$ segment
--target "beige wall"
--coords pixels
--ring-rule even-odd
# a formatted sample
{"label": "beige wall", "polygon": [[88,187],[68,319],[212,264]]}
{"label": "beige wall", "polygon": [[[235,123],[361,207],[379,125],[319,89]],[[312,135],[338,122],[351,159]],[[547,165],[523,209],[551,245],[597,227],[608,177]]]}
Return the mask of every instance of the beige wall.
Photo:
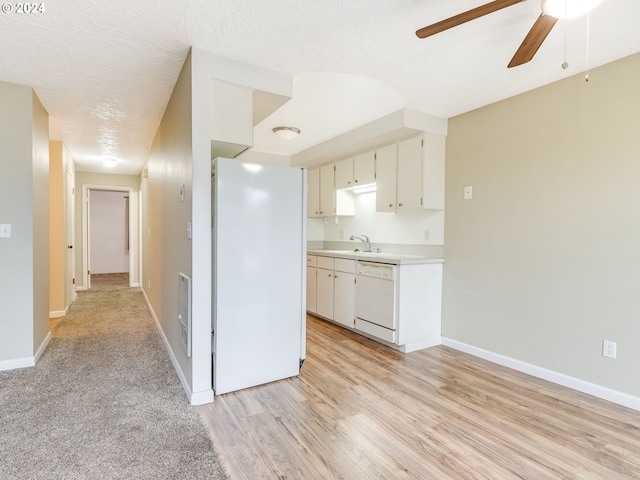
{"label": "beige wall", "polygon": [[32,346],[35,353],[43,345],[49,334],[49,193],[49,121],[48,114],[32,90],[33,139],[32,141],[33,157],[33,280],[34,328]]}
{"label": "beige wall", "polygon": [[49,307],[50,315],[57,316],[66,309],[65,282],[66,243],[65,218],[66,214],[65,207],[65,195],[66,169],[64,163],[63,146],[62,142],[50,141],[49,204],[49,220],[50,224],[49,239],[49,256],[50,260],[49,277]]}
{"label": "beige wall", "polygon": [[[191,362],[181,344],[179,324],[177,319],[178,305],[178,273],[191,274],[191,260],[192,244],[186,234],[187,222],[191,221],[192,203],[192,184],[191,175],[192,153],[191,118],[191,55],[184,65],[153,142],[145,167],[149,177],[142,180],[143,256],[143,287],[169,345],[173,356],[178,363],[182,380],[191,384]],[[180,191],[182,184],[185,189],[185,199],[181,202]]]}
{"label": "beige wall", "polygon": [[[588,84],[582,74],[449,120],[446,168],[446,256],[443,307],[443,336],[476,347],[636,397],[640,396],[637,368],[640,363],[640,190],[637,185],[640,178],[640,53],[592,71]],[[602,358],[602,339],[618,342],[618,360]],[[473,200],[463,200],[463,187],[473,185]]]}
{"label": "beige wall", "polygon": [[[153,142],[145,167],[147,178],[142,178],[142,215],[143,287],[160,325],[182,383],[193,405],[213,401],[211,370],[211,301],[212,291],[211,238],[211,191],[212,119],[216,115],[223,119],[231,112],[226,108],[212,109],[212,80],[228,82],[282,98],[290,98],[292,80],[290,76],[245,64],[193,48],[187,57]],[[178,273],[184,273],[192,277],[192,311],[193,329],[192,358],[188,358],[182,345],[177,317],[178,307]],[[187,238],[187,223],[192,222],[192,239]],[[180,198],[180,189],[184,184],[184,202]],[[252,118],[248,114],[246,121],[251,126]]]}
{"label": "beige wall", "polygon": [[48,238],[48,116],[31,88],[0,82],[0,207],[0,223],[12,225],[11,238],[0,238],[0,304],[3,310],[0,316],[0,370],[32,365],[48,338],[48,281],[49,277]]}

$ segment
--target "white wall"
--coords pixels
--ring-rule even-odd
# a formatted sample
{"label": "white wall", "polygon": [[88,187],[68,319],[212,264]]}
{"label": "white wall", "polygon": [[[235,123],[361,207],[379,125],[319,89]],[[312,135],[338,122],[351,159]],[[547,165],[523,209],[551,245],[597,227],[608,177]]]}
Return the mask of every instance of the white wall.
{"label": "white wall", "polygon": [[355,211],[353,217],[328,217],[324,227],[324,241],[347,241],[351,235],[358,235],[365,234],[369,236],[374,247],[378,244],[427,245],[444,245],[444,211],[409,211],[396,213],[395,212],[375,212],[376,192],[355,195]]}
{"label": "white wall", "polygon": [[90,211],[89,215],[90,229],[89,249],[90,255],[90,267],[92,274],[122,273],[129,272],[130,253],[128,206],[128,192],[116,191],[90,190]]}
{"label": "white wall", "polygon": [[49,282],[49,265],[48,246],[49,232],[48,165],[49,161],[48,116],[32,89],[24,86],[0,82],[0,197],[0,223],[11,225],[11,238],[0,238],[0,303],[2,310],[0,317],[0,370],[23,367],[33,365],[48,341]]}
{"label": "white wall", "polygon": [[[449,120],[447,144],[446,177],[446,262],[444,268],[443,313],[443,336],[482,349],[599,386],[639,398],[638,366],[640,362],[640,188],[640,153],[639,117],[640,53],[593,70],[587,84],[581,74]],[[617,341],[619,357],[615,360],[602,357],[602,340]],[[463,187],[473,185],[473,200],[463,200]]]}

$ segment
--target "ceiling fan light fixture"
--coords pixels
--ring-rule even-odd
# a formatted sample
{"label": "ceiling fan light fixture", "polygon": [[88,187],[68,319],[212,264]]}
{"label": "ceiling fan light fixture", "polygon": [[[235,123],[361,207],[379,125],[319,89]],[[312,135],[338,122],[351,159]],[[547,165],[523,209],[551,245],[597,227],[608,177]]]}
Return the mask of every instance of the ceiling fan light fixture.
{"label": "ceiling fan light fixture", "polygon": [[572,19],[583,15],[589,12],[598,6],[602,0],[542,0],[541,8],[545,14],[560,19]]}
{"label": "ceiling fan light fixture", "polygon": [[272,129],[273,133],[279,138],[285,140],[291,140],[297,137],[300,133],[300,129],[294,127],[284,126],[279,126]]}

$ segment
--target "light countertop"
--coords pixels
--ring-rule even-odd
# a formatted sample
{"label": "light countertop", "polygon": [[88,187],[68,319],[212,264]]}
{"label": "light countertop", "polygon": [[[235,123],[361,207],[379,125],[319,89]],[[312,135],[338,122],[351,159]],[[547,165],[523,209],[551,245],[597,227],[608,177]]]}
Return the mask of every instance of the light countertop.
{"label": "light countertop", "polygon": [[306,254],[312,255],[359,260],[398,265],[411,264],[440,263],[444,263],[444,258],[432,257],[427,257],[415,255],[400,254],[381,252],[382,253],[370,252],[365,252],[349,250],[308,250]]}

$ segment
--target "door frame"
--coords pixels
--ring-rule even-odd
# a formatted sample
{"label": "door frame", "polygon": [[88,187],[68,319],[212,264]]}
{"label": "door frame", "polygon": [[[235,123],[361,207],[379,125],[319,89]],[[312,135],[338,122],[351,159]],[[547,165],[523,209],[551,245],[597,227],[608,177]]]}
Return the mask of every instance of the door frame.
{"label": "door frame", "polygon": [[68,168],[66,169],[65,197],[65,286],[65,312],[76,298],[76,281],[75,276],[76,274],[75,261],[75,172]]}
{"label": "door frame", "polygon": [[[83,226],[82,231],[83,253],[82,265],[83,285],[86,290],[91,289],[90,260],[90,254],[89,250],[90,246],[90,217],[89,213],[90,207],[90,190],[123,192],[128,194],[130,200],[128,203],[128,225],[129,245],[138,245],[138,239],[131,239],[132,225],[132,204],[131,199],[134,193],[133,187],[113,186],[89,184],[82,184],[82,212]],[[133,284],[134,272],[134,261],[135,255],[129,254],[129,286],[136,286]]]}

